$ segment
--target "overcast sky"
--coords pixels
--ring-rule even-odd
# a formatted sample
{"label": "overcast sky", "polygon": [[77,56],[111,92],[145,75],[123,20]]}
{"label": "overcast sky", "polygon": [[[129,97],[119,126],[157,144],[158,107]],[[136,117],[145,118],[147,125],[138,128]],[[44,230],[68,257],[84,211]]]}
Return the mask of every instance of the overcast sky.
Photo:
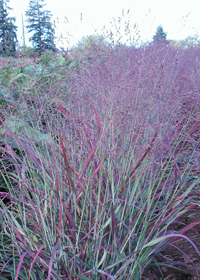
{"label": "overcast sky", "polygon": [[[57,45],[65,47],[75,44],[83,36],[94,34],[96,29],[99,34],[102,32],[104,26],[108,29],[116,33],[115,29],[110,22],[114,22],[112,18],[118,20],[118,16],[122,18],[121,27],[121,35],[124,35],[124,27],[129,17],[130,23],[130,30],[136,38],[139,30],[139,36],[143,42],[151,40],[155,32],[158,25],[162,25],[167,35],[167,39],[183,39],[190,35],[200,35],[200,15],[199,17],[200,0],[121,0],[103,0],[99,1],[95,0],[45,0],[44,3],[46,3],[45,9],[51,11],[53,16],[51,20],[55,22],[56,27]],[[24,20],[26,19],[25,12],[28,8],[29,0],[10,0],[9,6],[14,9],[9,14],[16,17],[16,24],[18,27],[18,40],[22,43],[22,14],[24,14]],[[61,33],[63,36],[63,41],[59,40]],[[26,44],[28,44],[28,36],[26,33]],[[136,22],[138,29],[133,27]],[[122,12],[124,9],[124,17],[122,17]]]}

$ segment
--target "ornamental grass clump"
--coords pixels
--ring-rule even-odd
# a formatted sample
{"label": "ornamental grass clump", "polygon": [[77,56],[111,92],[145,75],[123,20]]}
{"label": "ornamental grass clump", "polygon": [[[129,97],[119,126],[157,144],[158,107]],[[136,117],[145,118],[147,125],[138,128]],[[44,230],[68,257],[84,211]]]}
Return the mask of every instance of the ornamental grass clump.
{"label": "ornamental grass clump", "polygon": [[[199,204],[199,194],[194,195],[199,185],[199,172],[195,168],[199,162],[198,138],[200,117],[198,107],[199,94],[196,90],[198,82],[199,65],[196,63],[192,76],[186,77],[181,65],[186,62],[187,52],[162,45],[142,47],[138,49],[120,46],[106,46],[105,52],[91,52],[89,61],[81,60],[70,68],[66,65],[62,69],[67,72],[66,78],[57,68],[52,76],[48,72],[48,65],[42,66],[45,70],[40,78],[35,74],[35,80],[27,83],[27,89],[19,93],[19,100],[25,100],[12,115],[6,114],[1,120],[1,144],[0,153],[1,181],[0,204],[1,217],[0,230],[0,271],[2,279],[135,279],[140,279],[150,267],[177,266],[193,266],[198,277],[198,270],[193,262],[186,264],[165,258],[165,249],[172,245],[179,250],[179,243],[185,240],[191,244],[200,258],[199,245],[186,235],[190,229],[198,225],[198,221],[189,225],[183,224],[177,229],[178,220]],[[191,110],[182,110],[190,97],[193,101]],[[60,81],[60,93],[56,89],[56,82]],[[36,79],[40,79],[40,86],[36,86]],[[25,82],[22,87],[26,89]],[[182,252],[187,256],[188,252]]]}

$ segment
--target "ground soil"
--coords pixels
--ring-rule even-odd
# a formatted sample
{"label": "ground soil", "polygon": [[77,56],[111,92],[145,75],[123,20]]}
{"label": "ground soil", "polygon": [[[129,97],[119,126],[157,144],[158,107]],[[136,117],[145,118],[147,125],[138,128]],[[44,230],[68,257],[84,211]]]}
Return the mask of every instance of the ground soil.
{"label": "ground soil", "polygon": [[[181,266],[177,265],[176,267],[182,270],[172,269],[174,268],[164,266],[159,268],[157,267],[149,269],[141,278],[143,280],[162,280],[166,279],[171,280],[200,280],[200,256],[192,245],[187,240],[183,240],[178,244],[176,245],[181,251],[174,247],[168,246],[162,253],[166,260],[177,261],[184,263],[189,266]],[[189,213],[183,216],[179,220],[180,224],[175,225],[173,229],[180,230],[183,224],[187,226],[195,222],[200,223],[200,204],[193,208]],[[200,252],[200,224],[197,224],[195,227],[187,231],[185,234],[188,237],[192,240]],[[184,251],[185,255],[182,253]]]}

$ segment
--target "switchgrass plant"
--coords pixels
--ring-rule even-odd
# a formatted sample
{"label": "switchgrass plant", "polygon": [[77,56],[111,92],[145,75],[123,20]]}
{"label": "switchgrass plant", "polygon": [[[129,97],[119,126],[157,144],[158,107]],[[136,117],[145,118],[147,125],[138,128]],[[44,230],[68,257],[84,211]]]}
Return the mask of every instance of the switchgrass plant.
{"label": "switchgrass plant", "polygon": [[[1,279],[131,279],[138,280],[152,266],[160,266],[165,265],[175,267],[185,263],[169,261],[160,257],[168,246],[175,246],[178,251],[180,240],[188,241],[200,256],[199,248],[195,242],[187,236],[187,231],[196,226],[199,222],[188,225],[183,224],[179,230],[175,226],[181,217],[198,205],[199,201],[193,192],[199,187],[199,171],[193,167],[199,166],[199,152],[198,148],[199,132],[199,95],[197,91],[199,80],[199,50],[194,54],[196,64],[191,63],[192,75],[187,76],[182,67],[187,60],[187,51],[177,50],[163,45],[149,46],[138,48],[111,45],[103,51],[92,52],[89,59],[72,64],[70,68],[68,63],[49,67],[50,60],[41,65],[35,64],[28,66],[34,68],[42,67],[31,72],[25,71],[27,77],[21,84],[17,84],[18,98],[12,101],[12,86],[7,84],[7,89],[11,97],[11,102],[6,99],[2,104],[0,161],[1,177],[0,209],[1,213],[0,240],[0,267]],[[191,105],[190,111],[184,108],[187,104]],[[3,87],[5,81],[2,76]]]}

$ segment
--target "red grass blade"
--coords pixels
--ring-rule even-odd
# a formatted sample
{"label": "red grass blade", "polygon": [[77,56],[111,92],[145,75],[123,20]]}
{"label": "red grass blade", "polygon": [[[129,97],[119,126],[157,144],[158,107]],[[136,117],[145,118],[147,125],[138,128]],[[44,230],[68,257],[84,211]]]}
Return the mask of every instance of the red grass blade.
{"label": "red grass blade", "polygon": [[197,126],[199,125],[200,121],[200,120],[198,121],[197,122],[194,126],[190,133],[189,134],[186,138],[185,140],[180,147],[176,153],[177,155],[179,153],[186,143],[189,137],[191,137],[191,136],[194,132]]}
{"label": "red grass blade", "polygon": [[97,142],[91,151],[89,155],[85,161],[83,166],[80,172],[78,177],[80,178],[78,179],[81,179],[89,164],[93,158],[99,143]]}
{"label": "red grass blade", "polygon": [[68,161],[66,152],[64,147],[62,138],[61,133],[59,133],[61,142],[62,149],[65,163],[66,168],[69,181],[69,191],[71,194],[73,188],[74,193],[75,191],[74,184],[72,179],[71,174],[69,163]]}
{"label": "red grass blade", "polygon": [[96,118],[101,132],[102,128],[101,123],[99,117],[95,108],[92,100],[91,99],[92,106],[95,112]]}
{"label": "red grass blade", "polygon": [[158,132],[158,130],[157,130],[152,139],[150,144],[149,145],[148,150],[147,148],[146,152],[144,152],[143,156],[140,158],[136,164],[136,165],[132,171],[131,172],[129,176],[130,177],[125,180],[127,181],[125,187],[127,187],[129,183],[129,178],[132,178],[135,174],[135,172],[141,164],[150,151],[152,147],[154,142],[155,142]]}
{"label": "red grass blade", "polygon": [[62,203],[60,203],[60,210],[59,217],[59,221],[58,228],[60,234],[62,230]]}
{"label": "red grass blade", "polygon": [[[80,172],[78,177],[80,178],[78,179],[81,179],[83,175],[89,164],[93,158],[97,148],[99,144],[100,140],[95,144],[95,145],[91,151],[89,155],[85,161],[85,162]],[[104,137],[108,129],[112,122],[112,118],[108,126],[101,135],[100,139]]]}
{"label": "red grass blade", "polygon": [[200,224],[200,222],[194,222],[192,223],[180,231],[179,233],[182,234],[193,228],[195,226]]}
{"label": "red grass blade", "polygon": [[75,243],[76,241],[75,232],[77,229],[76,224],[75,226],[74,220],[67,207],[62,199],[61,198],[61,202],[65,210],[66,214],[68,218],[69,227],[68,227],[74,241]]}
{"label": "red grass blade", "polygon": [[92,142],[88,133],[87,130],[84,129],[84,131],[86,135],[87,140],[91,149],[92,149],[93,145],[92,146]]}
{"label": "red grass blade", "polygon": [[73,122],[65,110],[62,106],[62,105],[58,103],[59,106],[63,112],[67,117],[70,122],[77,133],[79,137],[82,141],[86,147],[87,147],[87,146],[84,140],[81,136],[79,132],[73,123]]}
{"label": "red grass blade", "polygon": [[93,174],[91,179],[93,179],[97,173],[100,169],[103,163],[108,157],[110,155],[106,155],[104,159],[102,159],[102,160],[97,167]]}
{"label": "red grass blade", "polygon": [[43,244],[38,250],[31,264],[29,272],[29,280],[30,280],[30,277],[31,275],[30,276],[32,268],[37,258],[37,257],[41,251],[44,247],[46,245]]}
{"label": "red grass blade", "polygon": [[27,250],[26,252],[25,252],[20,256],[20,260],[17,268],[17,272],[15,278],[15,280],[19,279],[18,278],[22,263],[25,256],[28,252]]}
{"label": "red grass blade", "polygon": [[60,245],[58,244],[54,246],[51,256],[49,265],[48,276],[46,280],[50,280],[52,268],[53,264],[54,256],[58,247],[60,247]]}

